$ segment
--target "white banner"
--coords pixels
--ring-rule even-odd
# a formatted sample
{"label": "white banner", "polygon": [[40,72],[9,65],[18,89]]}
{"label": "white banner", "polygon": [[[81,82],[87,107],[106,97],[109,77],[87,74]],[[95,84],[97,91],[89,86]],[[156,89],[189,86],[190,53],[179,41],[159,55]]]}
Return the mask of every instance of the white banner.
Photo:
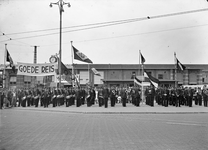
{"label": "white banner", "polygon": [[17,75],[35,76],[47,76],[54,75],[56,74],[55,70],[57,69],[57,63],[51,63],[35,64],[23,63],[17,62],[18,66],[18,70]]}

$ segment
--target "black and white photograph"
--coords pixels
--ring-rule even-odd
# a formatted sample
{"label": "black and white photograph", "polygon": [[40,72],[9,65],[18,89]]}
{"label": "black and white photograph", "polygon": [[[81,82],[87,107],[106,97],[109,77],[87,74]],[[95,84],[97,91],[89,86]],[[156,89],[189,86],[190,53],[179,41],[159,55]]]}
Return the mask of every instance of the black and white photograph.
{"label": "black and white photograph", "polygon": [[208,150],[208,7],[208,0],[0,0],[0,150]]}

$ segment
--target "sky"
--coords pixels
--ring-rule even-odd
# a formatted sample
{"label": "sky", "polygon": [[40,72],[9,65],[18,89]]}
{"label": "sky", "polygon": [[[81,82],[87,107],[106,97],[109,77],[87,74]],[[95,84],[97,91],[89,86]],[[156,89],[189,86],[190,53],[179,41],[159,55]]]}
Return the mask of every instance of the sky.
{"label": "sky", "polygon": [[[203,9],[208,8],[208,2],[205,0],[117,0],[64,0],[65,3],[70,3],[71,7],[64,5],[64,11],[62,14],[62,63],[67,64],[75,63],[80,64],[84,63],[77,60],[72,60],[71,53],[71,41],[73,41],[73,46],[86,55],[95,64],[139,64],[139,53],[141,52],[145,59],[145,64],[174,64],[174,51],[176,56],[182,64],[208,64],[208,11],[203,11],[185,14],[162,16],[164,15]],[[42,63],[49,62],[49,58],[59,52],[59,43],[60,15],[58,5],[53,5],[53,7],[49,7],[50,3],[55,3],[59,0],[0,0],[0,64],[4,63],[5,44],[7,44],[7,48],[15,63],[20,62],[29,63],[33,63],[34,57],[34,46],[38,46],[37,62]],[[140,18],[147,18],[148,15],[150,18],[137,21],[108,26],[97,27],[91,25],[93,24]],[[156,18],[151,18],[154,16],[161,16]]]}

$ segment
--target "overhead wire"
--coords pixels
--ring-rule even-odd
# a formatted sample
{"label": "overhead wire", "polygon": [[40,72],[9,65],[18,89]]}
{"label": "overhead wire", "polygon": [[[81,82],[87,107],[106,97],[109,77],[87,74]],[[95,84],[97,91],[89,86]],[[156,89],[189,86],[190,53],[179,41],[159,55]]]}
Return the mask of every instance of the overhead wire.
{"label": "overhead wire", "polygon": [[[121,22],[131,21],[133,20],[140,19],[142,18],[134,18],[132,19],[128,19],[113,21],[103,22],[97,23],[93,23],[89,24],[81,25],[66,27],[62,27],[63,31],[64,29],[73,28],[78,28],[82,27],[93,26],[105,24],[109,24]],[[18,32],[14,33],[3,33],[3,35],[0,35],[0,36],[4,36],[5,34],[8,35],[24,34],[26,34],[36,32],[42,32],[54,30],[58,30],[61,28],[52,28],[50,29],[37,30],[31,31]]]}
{"label": "overhead wire", "polygon": [[[104,22],[96,23],[81,25],[66,27],[62,27],[62,29],[75,28],[90,26],[93,26],[105,24],[109,24],[125,22],[131,22],[147,19],[151,19],[165,17],[178,15],[192,13],[206,11],[208,10],[208,8],[204,8],[206,9],[201,9],[188,11],[175,13],[170,14],[160,15],[149,17],[149,16],[141,18],[137,18],[127,19],[112,21]],[[36,32],[42,32],[54,30],[58,30],[60,28],[53,28],[51,29],[46,29],[40,30],[30,31],[20,32],[14,33],[10,33],[6,34],[6,36],[7,35],[24,34]],[[5,34],[5,33],[2,34],[4,35],[0,35],[1,36],[5,35]]]}
{"label": "overhead wire", "polygon": [[[15,43],[16,42],[26,45],[30,45],[24,42],[19,41],[15,39]],[[8,40],[13,40],[13,39],[9,37],[9,36],[4,34],[4,33],[0,31],[2,34],[8,38],[10,39]]]}
{"label": "overhead wire", "polygon": [[[151,19],[167,17],[172,16],[181,15],[186,14],[199,12],[208,11],[208,8],[204,8],[206,9],[201,9],[188,11],[175,13],[166,14],[164,15],[150,16],[139,18],[130,19],[122,20],[107,22],[91,24],[81,25],[78,27],[91,26],[93,27],[90,27],[78,29],[66,31],[63,31],[63,33],[66,33],[79,31],[92,29],[104,27],[116,25],[128,23],[139,21]],[[1,41],[0,42],[4,42],[12,40],[16,40],[23,39],[39,37],[52,35],[57,34],[59,34],[59,32],[54,32],[56,33],[51,33],[38,35],[30,36],[15,38],[13,39],[9,38],[9,40],[5,40]],[[69,28],[74,28],[72,27],[66,27]],[[29,31],[32,32],[37,32],[35,31]],[[77,27],[79,26],[75,26],[73,27]],[[50,30],[49,28],[48,30]]]}
{"label": "overhead wire", "polygon": [[[77,29],[67,31],[63,31],[62,33],[66,33],[79,31],[93,29],[97,28],[110,26],[115,25],[127,23],[133,22],[141,20],[145,20],[147,18],[142,18],[138,19],[134,19],[130,21],[124,21],[116,23],[107,24],[96,26],[89,27],[85,28]],[[51,33],[38,35],[29,36],[25,37],[15,38],[15,40],[31,38],[46,36],[55,35],[55,34],[59,34],[59,32],[53,32],[55,33]],[[1,41],[0,42],[11,41],[9,40],[14,40],[14,39],[9,38],[11,39],[7,40]]]}
{"label": "overhead wire", "polygon": [[177,30],[179,30],[193,28],[199,27],[208,26],[208,24],[205,24],[201,25],[191,26],[185,27],[175,28],[162,30],[154,31],[139,33],[133,34],[123,35],[110,37],[102,38],[87,40],[77,41],[72,41],[74,42],[78,42],[76,43],[83,42],[91,41],[106,40],[108,39],[119,38],[133,36],[143,35],[148,34],[152,34],[156,33],[165,32]]}
{"label": "overhead wire", "polygon": [[[149,34],[151,34],[165,32],[177,30],[187,29],[191,28],[195,28],[199,27],[208,26],[208,24],[203,24],[201,25],[189,26],[185,27],[175,28],[162,30],[154,31],[140,33],[132,34],[123,35],[117,36],[107,37],[94,39],[86,40],[77,41],[73,41],[74,43],[77,42],[75,43],[86,42],[91,41],[106,40],[116,38],[120,38],[124,37],[135,36]],[[43,46],[48,46],[57,45],[60,43],[56,43],[56,44],[40,45]],[[67,43],[62,43],[65,44],[70,44],[69,42]]]}

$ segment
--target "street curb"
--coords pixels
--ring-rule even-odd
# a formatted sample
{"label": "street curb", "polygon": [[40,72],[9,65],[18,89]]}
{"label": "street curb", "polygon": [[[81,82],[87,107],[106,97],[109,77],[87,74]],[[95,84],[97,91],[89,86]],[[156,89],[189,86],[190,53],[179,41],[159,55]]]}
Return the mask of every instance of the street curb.
{"label": "street curb", "polygon": [[100,112],[94,111],[96,112],[80,111],[71,111],[57,110],[53,110],[49,109],[51,110],[45,109],[46,110],[42,109],[13,109],[16,110],[31,111],[36,111],[51,112],[58,112],[65,113],[80,114],[208,114],[208,112],[195,112],[197,111],[191,112]]}

